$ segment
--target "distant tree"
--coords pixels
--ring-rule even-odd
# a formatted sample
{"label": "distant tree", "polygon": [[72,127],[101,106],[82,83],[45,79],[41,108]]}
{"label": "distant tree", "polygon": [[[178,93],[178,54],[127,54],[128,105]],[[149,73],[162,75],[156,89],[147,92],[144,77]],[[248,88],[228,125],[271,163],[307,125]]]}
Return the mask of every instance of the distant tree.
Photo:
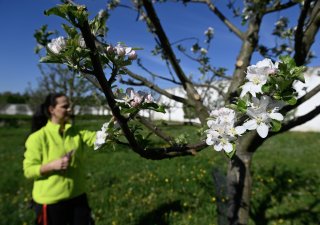
{"label": "distant tree", "polygon": [[69,98],[72,115],[75,113],[75,106],[79,106],[80,112],[81,114],[81,106],[85,105],[88,106],[101,106],[102,102],[100,92],[96,92],[96,88],[90,83],[83,79],[79,78],[77,73],[69,70],[68,68],[62,65],[56,64],[39,64],[38,66],[42,76],[38,78],[38,83],[36,88],[32,88],[30,85],[27,92],[30,97],[28,102],[32,109],[35,110],[35,107],[40,104],[48,93],[57,92],[65,93]]}
{"label": "distant tree", "polygon": [[0,100],[1,104],[26,104],[29,99],[29,95],[26,93],[21,94],[21,93],[3,92],[4,93],[0,93]]}

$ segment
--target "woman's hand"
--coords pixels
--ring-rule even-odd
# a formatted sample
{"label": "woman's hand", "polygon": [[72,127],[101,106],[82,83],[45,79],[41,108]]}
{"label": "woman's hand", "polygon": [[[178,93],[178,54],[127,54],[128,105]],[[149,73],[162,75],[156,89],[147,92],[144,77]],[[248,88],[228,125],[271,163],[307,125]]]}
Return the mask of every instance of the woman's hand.
{"label": "woman's hand", "polygon": [[40,171],[41,175],[47,174],[47,173],[55,171],[61,171],[65,170],[69,167],[71,156],[72,155],[66,155],[56,160],[52,161],[47,164],[41,166]]}

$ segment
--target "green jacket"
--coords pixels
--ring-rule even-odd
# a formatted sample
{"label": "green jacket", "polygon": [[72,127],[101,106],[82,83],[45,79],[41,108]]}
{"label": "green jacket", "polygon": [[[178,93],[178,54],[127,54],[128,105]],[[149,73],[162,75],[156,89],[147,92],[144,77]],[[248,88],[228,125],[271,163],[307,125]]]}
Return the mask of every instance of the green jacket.
{"label": "green jacket", "polygon": [[[84,193],[86,188],[85,186],[84,155],[84,145],[93,146],[96,136],[96,132],[83,130],[79,130],[69,124],[65,124],[65,129],[63,135],[59,134],[60,125],[55,124],[48,120],[48,123],[42,128],[29,136],[25,144],[26,148],[23,164],[24,175],[28,178],[34,178],[33,192],[32,193],[34,201],[40,204],[52,204],[65,199],[69,199],[80,195]],[[41,165],[46,164],[63,156],[71,150],[75,150],[74,154],[72,155],[69,167],[66,171],[59,171],[44,175],[39,174]]]}

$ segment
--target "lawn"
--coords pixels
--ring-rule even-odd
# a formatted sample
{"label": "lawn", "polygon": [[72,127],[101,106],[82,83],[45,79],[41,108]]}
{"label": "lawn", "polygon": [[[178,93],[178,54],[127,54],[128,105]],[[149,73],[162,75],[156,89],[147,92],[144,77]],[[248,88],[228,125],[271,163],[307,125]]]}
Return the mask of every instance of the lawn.
{"label": "lawn", "polygon": [[[94,217],[97,225],[148,225],[159,224],[182,225],[204,225],[217,224],[215,185],[212,178],[212,171],[219,169],[223,171],[227,164],[227,158],[220,153],[207,149],[194,156],[183,157],[158,161],[147,160],[140,157],[128,149],[123,147],[108,148],[97,151],[87,151],[87,164],[88,194]],[[318,167],[320,144],[320,133],[304,133],[292,132],[275,136],[264,143],[255,155],[252,167],[253,171],[253,188],[252,197],[251,224],[317,224],[320,220],[320,171]],[[25,124],[17,127],[0,127],[0,169],[1,173],[0,186],[0,225],[33,224],[33,211],[27,207],[31,197],[32,181],[25,179],[22,174],[23,146],[29,127]],[[175,134],[185,132],[188,139],[197,139],[195,127],[177,125],[170,128],[164,127],[168,132]],[[79,121],[78,125],[90,129],[99,129],[102,121]]]}

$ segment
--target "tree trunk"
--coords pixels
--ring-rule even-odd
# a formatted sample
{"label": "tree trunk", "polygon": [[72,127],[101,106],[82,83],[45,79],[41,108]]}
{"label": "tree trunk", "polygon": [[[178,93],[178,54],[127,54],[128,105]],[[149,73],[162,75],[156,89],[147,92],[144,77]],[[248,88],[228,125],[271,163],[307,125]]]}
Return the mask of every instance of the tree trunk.
{"label": "tree trunk", "polygon": [[251,58],[257,46],[259,39],[259,34],[260,26],[262,18],[261,19],[260,15],[255,15],[250,21],[248,27],[248,29],[245,34],[245,39],[244,39],[236,62],[235,69],[233,73],[233,78],[229,87],[227,95],[225,100],[226,102],[230,102],[234,97],[238,96],[239,87],[242,83],[246,74],[245,73],[245,72],[247,68],[250,64]]}
{"label": "tree trunk", "polygon": [[227,188],[228,204],[227,215],[228,221],[230,225],[234,225],[243,224],[243,225],[248,224],[249,217],[250,203],[252,180],[250,168],[251,165],[252,155],[251,153],[246,152],[238,154],[230,161],[228,169],[227,178]]}
{"label": "tree trunk", "polygon": [[237,150],[236,154],[229,163],[227,174],[227,191],[228,205],[227,214],[228,224],[232,225],[247,224],[249,220],[250,204],[252,185],[251,167],[252,159],[253,154],[259,146],[263,143],[263,139],[258,136],[256,132],[251,132],[239,138],[239,142],[237,145]]}

